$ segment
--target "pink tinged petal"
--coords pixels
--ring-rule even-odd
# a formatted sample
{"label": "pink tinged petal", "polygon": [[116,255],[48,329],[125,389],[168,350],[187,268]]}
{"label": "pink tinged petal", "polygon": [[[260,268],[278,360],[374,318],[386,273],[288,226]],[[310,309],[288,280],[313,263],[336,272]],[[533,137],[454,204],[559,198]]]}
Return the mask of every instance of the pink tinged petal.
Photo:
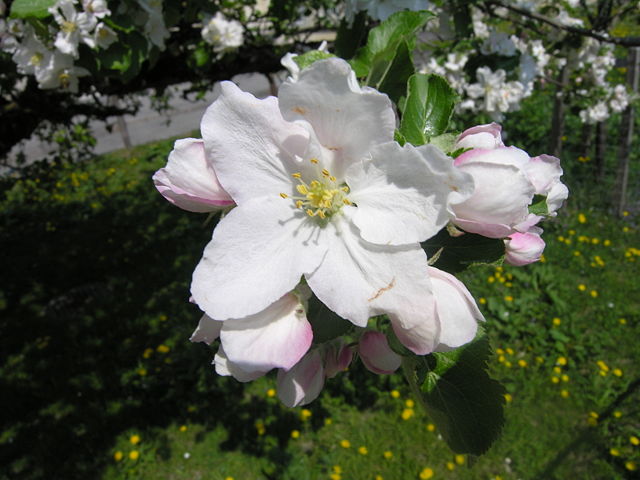
{"label": "pink tinged petal", "polygon": [[391,350],[385,335],[379,332],[373,331],[367,331],[361,336],[358,346],[358,353],[366,368],[372,372],[378,374],[390,374],[396,371],[400,367],[402,360],[400,356]]}
{"label": "pink tinged petal", "polygon": [[207,156],[212,160],[218,179],[232,198],[239,204],[255,198],[277,196],[280,192],[290,193],[294,185],[291,175],[299,170],[299,158],[306,150],[310,135],[304,128],[284,120],[278,107],[278,99],[271,97],[259,100],[249,93],[243,92],[232,82],[222,82],[220,95],[206,111],[201,122],[201,129]]}
{"label": "pink tinged petal", "polygon": [[373,145],[393,141],[396,119],[389,98],[375,90],[359,86],[353,71],[347,62],[341,59],[332,58],[316,62],[301,72],[297,81],[286,81],[280,86],[279,95],[280,107],[284,118],[288,120],[305,120],[312,125],[319,140],[323,146],[337,154],[337,163],[326,167],[338,178],[342,178],[347,167],[352,163],[366,156]]}
{"label": "pink tinged petal", "polygon": [[292,201],[276,196],[272,198],[252,200],[238,206],[221,220],[214,231],[212,239],[205,249],[203,256],[194,272],[190,291],[198,306],[213,318],[224,320],[231,318],[238,319],[260,312],[294,289],[300,280],[301,274],[313,272],[322,260],[327,247],[326,242],[321,241],[322,234],[316,222],[294,206]]}
{"label": "pink tinged petal", "polygon": [[505,241],[506,252],[505,261],[510,264],[516,266],[522,266],[539,261],[545,247],[545,243],[539,233],[528,232],[526,233],[516,233],[510,236]]}
{"label": "pink tinged petal", "polygon": [[227,357],[238,367],[248,371],[267,371],[273,368],[281,368],[287,370],[294,366],[308,350],[311,345],[313,336],[311,325],[307,320],[305,311],[295,294],[291,293],[286,295],[263,311],[242,319],[233,319],[225,321],[220,335],[221,342],[224,347]]}
{"label": "pink tinged petal", "polygon": [[495,238],[501,238],[514,232],[513,227],[526,220],[529,214],[528,207],[534,196],[534,187],[520,168],[510,165],[474,161],[460,166],[459,168],[473,177],[475,185],[475,191],[469,199],[452,207],[456,217],[454,222],[462,228],[467,231]]}
{"label": "pink tinged petal", "polygon": [[325,374],[326,378],[332,378],[338,373],[346,370],[349,366],[353,357],[353,352],[352,348],[344,344],[343,340],[339,340],[329,345],[325,353]]}
{"label": "pink tinged petal", "polygon": [[473,340],[477,331],[477,322],[484,321],[484,317],[478,308],[475,301],[464,284],[452,275],[433,267],[429,267],[429,272],[432,282],[437,312],[441,327],[439,340],[438,351],[444,351],[461,346]]}
{"label": "pink tinged petal", "polygon": [[328,252],[321,264],[314,272],[306,276],[308,284],[320,301],[337,314],[358,326],[365,327],[370,317],[381,314],[388,314],[392,322],[407,333],[408,348],[417,353],[427,353],[435,347],[439,328],[435,316],[430,284],[426,271],[427,260],[424,252],[418,244],[397,247],[377,245],[363,241],[357,229],[346,217],[352,209],[343,209],[344,215],[334,217],[327,227]]}
{"label": "pink tinged petal", "polygon": [[222,346],[221,345],[214,358],[215,369],[217,374],[223,376],[232,376],[237,380],[241,382],[247,382],[252,381],[266,374],[266,372],[254,371],[246,371],[242,369],[228,359]]}
{"label": "pink tinged petal", "polygon": [[156,172],[153,176],[154,183],[159,192],[169,201],[182,209],[194,212],[212,212],[231,205],[235,203],[220,184],[210,161],[206,158],[203,140],[188,138],[176,141],[166,166]]}
{"label": "pink tinged petal", "polygon": [[524,168],[531,182],[534,186],[536,190],[535,194],[545,195],[559,182],[563,172],[560,166],[560,159],[549,155],[541,155],[536,157],[531,158]]}
{"label": "pink tinged petal", "polygon": [[501,136],[502,127],[496,123],[490,123],[492,124],[479,125],[465,130],[458,138],[456,145],[456,149],[463,148],[470,148],[493,149],[504,146]]}
{"label": "pink tinged petal", "polygon": [[552,188],[547,195],[546,201],[548,209],[549,215],[553,216],[557,216],[557,210],[561,207],[563,203],[568,197],[569,192],[567,187],[563,183],[557,182]]}
{"label": "pink tinged petal", "polygon": [[277,388],[278,396],[283,403],[288,407],[294,407],[307,404],[317,398],[321,391],[324,385],[325,377],[321,356],[318,350],[313,350],[306,355],[294,367],[287,371],[283,370],[278,370],[277,381]]}
{"label": "pink tinged petal", "polygon": [[190,342],[203,342],[209,345],[220,336],[220,332],[222,328],[223,322],[215,320],[204,314],[201,318],[197,327],[190,338]]}
{"label": "pink tinged petal", "polygon": [[408,144],[402,147],[393,141],[376,147],[371,152],[372,160],[355,163],[347,172],[346,181],[351,190],[349,199],[357,205],[353,219],[363,238],[369,242],[387,245],[400,245],[423,241],[437,234],[450,220],[449,202],[461,203],[473,194],[473,181],[471,177],[453,166],[452,160],[434,146],[427,145],[416,148]]}

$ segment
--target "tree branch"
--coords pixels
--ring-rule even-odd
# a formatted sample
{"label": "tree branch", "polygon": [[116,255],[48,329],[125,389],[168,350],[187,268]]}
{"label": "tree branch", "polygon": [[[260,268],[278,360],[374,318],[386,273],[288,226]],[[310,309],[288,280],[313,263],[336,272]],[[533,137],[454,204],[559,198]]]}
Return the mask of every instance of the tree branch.
{"label": "tree branch", "polygon": [[640,37],[613,37],[606,33],[600,34],[588,29],[570,26],[561,25],[542,15],[517,7],[508,4],[498,0],[487,0],[486,4],[504,8],[508,10],[526,17],[546,24],[556,29],[565,31],[579,35],[593,38],[605,43],[609,43],[617,45],[629,47],[640,46]]}

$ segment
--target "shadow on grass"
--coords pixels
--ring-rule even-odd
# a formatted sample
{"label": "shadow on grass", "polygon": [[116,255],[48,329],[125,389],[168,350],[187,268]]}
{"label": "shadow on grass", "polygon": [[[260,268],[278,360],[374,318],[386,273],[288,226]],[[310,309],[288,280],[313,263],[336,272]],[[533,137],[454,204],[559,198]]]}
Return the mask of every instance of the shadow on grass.
{"label": "shadow on grass", "polygon": [[[1,479],[45,479],[99,478],[110,459],[116,439],[125,431],[151,432],[179,422],[199,422],[212,429],[221,424],[230,434],[221,449],[241,450],[254,456],[269,456],[277,465],[286,465],[290,458],[280,452],[290,437],[293,413],[279,415],[276,425],[278,448],[267,448],[256,441],[254,419],[273,408],[260,401],[237,401],[245,396],[242,383],[215,375],[211,366],[212,350],[187,341],[200,315],[196,307],[188,303],[190,275],[211,235],[213,224],[203,225],[205,216],[185,213],[165,202],[153,188],[149,175],[164,162],[170,147],[169,143],[153,156],[140,162],[134,173],[126,171],[117,187],[104,183],[91,184],[95,173],[110,166],[100,164],[69,167],[74,171],[89,171],[86,197],[58,201],[51,195],[68,170],[35,170],[30,176],[38,178],[37,190],[24,189],[23,195],[0,203],[0,253],[3,272],[0,282],[0,448]],[[170,458],[171,444],[157,435],[157,457]],[[14,186],[0,183],[0,200]]]}

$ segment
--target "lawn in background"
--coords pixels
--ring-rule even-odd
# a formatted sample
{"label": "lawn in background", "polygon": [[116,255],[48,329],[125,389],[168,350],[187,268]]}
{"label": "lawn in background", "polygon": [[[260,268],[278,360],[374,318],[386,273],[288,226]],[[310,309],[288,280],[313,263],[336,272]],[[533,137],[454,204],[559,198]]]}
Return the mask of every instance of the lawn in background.
{"label": "lawn in background", "polygon": [[171,140],[94,159],[91,163],[34,166],[22,179],[5,179],[0,186],[0,249],[3,268],[0,295],[0,479],[148,478],[195,479],[388,479],[450,478],[455,479],[609,479],[636,478],[640,467],[640,350],[637,345],[640,320],[640,238],[634,214],[619,220],[597,210],[570,203],[556,220],[545,223],[545,261],[524,268],[486,266],[471,268],[462,276],[487,318],[486,329],[495,351],[489,367],[507,388],[505,434],[484,457],[455,456],[440,439],[437,430],[410,397],[400,375],[378,376],[368,373],[357,360],[348,371],[329,381],[320,399],[305,408],[285,409],[274,395],[275,379],[271,376],[246,385],[213,374],[213,350],[187,341],[199,318],[198,308],[188,303],[190,277],[215,224],[215,219],[182,211],[166,202],[154,189],[149,176],[166,162]]}

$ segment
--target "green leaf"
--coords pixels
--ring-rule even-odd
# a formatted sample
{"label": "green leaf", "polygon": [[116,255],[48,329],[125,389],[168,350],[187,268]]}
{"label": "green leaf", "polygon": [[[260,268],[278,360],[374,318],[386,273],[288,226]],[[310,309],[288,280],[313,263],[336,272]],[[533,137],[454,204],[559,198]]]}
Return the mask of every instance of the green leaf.
{"label": "green leaf", "polygon": [[335,57],[335,55],[324,52],[317,50],[313,50],[297,56],[292,58],[301,70],[306,68],[317,61],[333,57]]}
{"label": "green leaf", "polygon": [[453,155],[451,154],[455,152],[454,148],[459,134],[450,133],[446,133],[433,137],[429,140],[429,143],[436,146],[442,151],[448,155]]}
{"label": "green leaf", "polygon": [[407,141],[417,146],[427,143],[431,137],[439,136],[445,132],[454,109],[457,95],[444,78],[436,75],[416,74],[408,80],[407,98],[401,122],[400,129]]}
{"label": "green leaf", "polygon": [[540,195],[535,195],[531,204],[528,209],[530,213],[543,216],[549,214],[548,207],[546,201],[546,196]]}
{"label": "green leaf", "polygon": [[388,64],[392,63],[401,42],[407,42],[410,52],[415,47],[415,32],[424,26],[428,20],[434,17],[432,13],[423,11],[419,12],[403,11],[396,12],[378,26],[372,29],[369,33],[366,45],[358,50],[357,54],[350,62],[358,77],[367,77],[366,84],[372,86],[379,83],[382,74],[387,70]]}
{"label": "green leaf", "polygon": [[490,377],[486,371],[488,359],[491,353],[490,347],[486,337],[482,331],[473,342],[459,349],[455,355],[443,354],[436,356],[436,367],[427,374],[426,380],[422,385],[422,397],[427,411],[450,448],[457,453],[480,455],[486,452],[500,434],[504,420],[504,399],[505,389],[500,383]]}
{"label": "green leaf", "polygon": [[129,34],[121,36],[122,41],[112,44],[101,56],[103,66],[107,69],[119,72],[119,78],[125,83],[131,81],[140,71],[142,64],[147,59],[148,47],[146,39],[139,32],[133,32]]}
{"label": "green leaf", "polygon": [[47,9],[55,5],[56,0],[15,0],[11,5],[10,17],[13,18],[24,18],[23,19],[31,17],[38,18],[45,18],[51,15]]}
{"label": "green leaf", "polygon": [[328,308],[313,295],[309,300],[307,312],[307,320],[311,323],[313,332],[313,339],[314,343],[322,343],[338,337],[348,332],[353,326],[350,322],[340,317]]}
{"label": "green leaf", "polygon": [[407,42],[404,41],[399,44],[391,63],[384,63],[385,71],[374,86],[378,90],[388,95],[392,101],[397,104],[406,92],[407,81],[415,71],[410,48]]}
{"label": "green leaf", "polygon": [[435,236],[421,244],[429,259],[440,252],[438,259],[433,266],[450,273],[459,272],[474,264],[491,264],[502,261],[505,251],[505,246],[502,239],[494,239],[471,233],[465,233],[456,237],[450,235],[445,227]]}
{"label": "green leaf", "polygon": [[209,64],[211,55],[210,56],[211,49],[200,46],[193,51],[193,56],[195,63],[197,67],[201,67],[205,66]]}
{"label": "green leaf", "polygon": [[334,43],[334,50],[337,56],[341,58],[348,59],[352,58],[360,45],[366,34],[366,28],[365,24],[366,16],[366,11],[360,11],[355,17],[351,25],[350,26],[346,19],[343,19],[338,29],[336,39]]}

